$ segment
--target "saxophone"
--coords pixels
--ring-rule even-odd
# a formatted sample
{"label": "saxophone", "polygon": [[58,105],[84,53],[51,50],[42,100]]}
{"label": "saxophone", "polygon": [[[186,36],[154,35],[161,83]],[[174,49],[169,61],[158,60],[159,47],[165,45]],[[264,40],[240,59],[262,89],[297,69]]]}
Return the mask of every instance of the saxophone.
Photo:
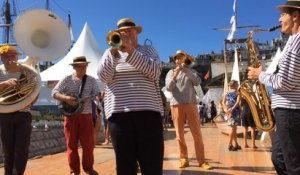
{"label": "saxophone", "polygon": [[[246,80],[241,83],[241,84],[239,88],[240,93],[244,98],[247,102],[249,106],[255,123],[257,128],[264,131],[270,131],[274,129],[275,125],[274,115],[272,110],[271,107],[271,103],[269,95],[267,91],[266,90],[265,85],[261,83],[257,80]],[[258,58],[258,53],[257,53],[255,44],[253,41],[253,36],[255,33],[262,32],[270,32],[275,30],[281,27],[282,26],[276,26],[269,29],[256,29],[249,32],[247,36],[247,47],[250,57],[250,66],[256,68],[260,67],[262,65],[261,64]]]}

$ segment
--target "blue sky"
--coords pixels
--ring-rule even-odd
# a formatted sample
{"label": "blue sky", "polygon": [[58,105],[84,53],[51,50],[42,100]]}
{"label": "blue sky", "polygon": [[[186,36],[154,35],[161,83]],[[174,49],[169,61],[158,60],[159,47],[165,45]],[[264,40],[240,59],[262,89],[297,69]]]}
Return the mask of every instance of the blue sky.
{"label": "blue sky", "polygon": [[[97,40],[100,48],[103,52],[108,46],[105,41],[106,36],[109,31],[116,28],[116,23],[120,18],[129,17],[134,18],[137,24],[143,26],[143,31],[140,35],[138,43],[143,44],[146,38],[150,39],[160,55],[162,61],[167,62],[169,56],[174,54],[178,49],[182,49],[194,56],[205,53],[210,53],[211,51],[220,52],[223,47],[224,39],[227,38],[228,31],[218,31],[212,29],[219,27],[230,27],[230,19],[233,14],[233,0],[208,0],[206,1],[198,0],[103,0],[50,0],[50,10],[59,15],[63,20],[67,21],[67,15],[66,11],[71,11],[73,31],[75,39],[77,39],[86,21]],[[278,24],[279,11],[275,8],[278,4],[285,4],[285,0],[237,0],[237,18],[238,26],[259,25],[263,28],[268,28]],[[45,8],[45,0],[17,0],[17,8],[20,10],[31,8]],[[257,34],[256,39],[262,41],[270,41],[270,38],[279,37],[279,31],[270,33]],[[242,29],[237,31],[237,37],[244,38],[250,29]]]}

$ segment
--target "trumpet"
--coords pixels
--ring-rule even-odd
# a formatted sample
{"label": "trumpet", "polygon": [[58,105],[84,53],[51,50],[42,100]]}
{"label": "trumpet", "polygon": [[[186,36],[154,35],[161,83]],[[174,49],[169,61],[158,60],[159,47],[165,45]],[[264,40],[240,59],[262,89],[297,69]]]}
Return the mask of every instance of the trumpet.
{"label": "trumpet", "polygon": [[107,36],[106,39],[107,44],[114,48],[121,48],[123,43],[123,39],[121,33],[115,30],[111,31],[110,31]]}
{"label": "trumpet", "polygon": [[195,61],[192,56],[187,54],[188,55],[185,55],[182,59],[183,65],[188,66],[190,65]]}

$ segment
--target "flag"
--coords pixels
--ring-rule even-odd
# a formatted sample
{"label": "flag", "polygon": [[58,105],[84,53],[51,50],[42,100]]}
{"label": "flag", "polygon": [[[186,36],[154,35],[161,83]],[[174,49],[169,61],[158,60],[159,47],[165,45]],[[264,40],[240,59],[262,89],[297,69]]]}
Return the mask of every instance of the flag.
{"label": "flag", "polygon": [[74,38],[72,30],[71,16],[72,15],[68,14],[68,27],[70,34],[72,43],[74,40]]}
{"label": "flag", "polygon": [[204,78],[206,80],[208,80],[210,76],[210,66],[209,69],[205,75]]}
{"label": "flag", "polygon": [[237,84],[240,84],[239,71],[238,60],[238,56],[237,47],[235,47],[235,50],[234,63],[233,67],[232,72],[231,80],[235,80],[239,83]]}
{"label": "flag", "polygon": [[232,41],[234,35],[237,29],[236,24],[237,23],[236,16],[236,0],[234,0],[233,9],[234,14],[233,15],[231,18],[230,22],[232,26],[231,25],[231,29],[228,35],[227,39],[231,41]]}

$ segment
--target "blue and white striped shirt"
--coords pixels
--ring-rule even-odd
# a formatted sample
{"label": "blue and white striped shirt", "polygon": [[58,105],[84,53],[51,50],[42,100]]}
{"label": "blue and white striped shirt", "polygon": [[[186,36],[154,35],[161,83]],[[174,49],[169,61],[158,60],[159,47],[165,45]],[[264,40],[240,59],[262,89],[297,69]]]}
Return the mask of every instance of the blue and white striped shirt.
{"label": "blue and white striped shirt", "polygon": [[[53,98],[54,94],[58,92],[65,95],[76,97],[79,95],[79,91],[80,87],[82,84],[82,80],[76,78],[72,75],[68,75],[59,81],[52,91],[52,96]],[[83,113],[85,114],[92,113],[92,105],[91,100],[93,100],[93,98],[99,94],[99,88],[95,78],[91,76],[87,75],[86,81],[82,94],[82,98],[86,98],[84,101],[82,114]]]}
{"label": "blue and white striped shirt", "polygon": [[259,76],[259,81],[266,85],[273,88],[273,93],[271,98],[272,100],[272,107],[273,109],[277,108],[281,108],[300,109],[300,33],[297,33],[288,41],[280,59],[278,63],[278,69],[277,73],[273,74],[269,74],[265,72],[261,72]]}
{"label": "blue and white striped shirt", "polygon": [[159,85],[159,79],[161,71],[161,66],[160,59],[156,50],[151,46],[140,46],[134,50],[131,55],[119,51],[120,57],[114,60],[108,48],[103,55],[101,63],[98,68],[98,73],[99,79],[105,83],[106,87],[106,92],[104,100],[105,106],[105,113],[108,118],[114,113],[137,111],[143,111],[147,110],[160,112],[163,116],[163,109]]}

